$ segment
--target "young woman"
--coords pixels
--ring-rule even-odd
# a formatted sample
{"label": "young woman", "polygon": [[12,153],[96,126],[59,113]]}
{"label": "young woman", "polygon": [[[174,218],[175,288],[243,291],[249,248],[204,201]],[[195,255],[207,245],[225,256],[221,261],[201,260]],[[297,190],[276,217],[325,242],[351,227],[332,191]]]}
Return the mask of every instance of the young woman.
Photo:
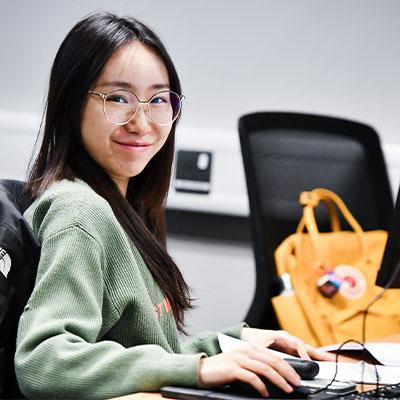
{"label": "young woman", "polygon": [[178,330],[183,330],[184,311],[192,306],[189,291],[179,270],[167,252],[165,242],[164,206],[170,179],[174,147],[174,136],[183,98],[178,75],[170,58],[157,36],[139,21],[106,13],[97,13],[82,19],[68,34],[57,53],[51,73],[42,145],[31,172],[27,187],[35,201],[24,215],[43,243],[35,288],[20,320],[15,361],[17,379],[23,394],[29,397],[103,398],[143,391],[156,391],[166,384],[212,387],[239,380],[250,383],[263,395],[268,395],[260,376],[265,377],[287,392],[300,383],[299,377],[287,363],[272,354],[268,347],[307,357],[323,359],[328,357],[285,332],[251,329],[243,324],[227,329],[226,333],[250,343],[234,351],[219,355],[216,333],[207,332],[188,339],[183,346],[178,341]]}

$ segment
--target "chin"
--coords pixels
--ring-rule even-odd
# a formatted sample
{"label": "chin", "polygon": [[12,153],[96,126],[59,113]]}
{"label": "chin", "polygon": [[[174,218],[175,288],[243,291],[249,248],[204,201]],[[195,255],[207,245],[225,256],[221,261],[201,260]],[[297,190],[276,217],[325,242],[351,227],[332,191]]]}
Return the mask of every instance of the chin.
{"label": "chin", "polygon": [[145,167],[141,168],[131,169],[128,175],[128,178],[133,178],[137,176],[143,171]]}

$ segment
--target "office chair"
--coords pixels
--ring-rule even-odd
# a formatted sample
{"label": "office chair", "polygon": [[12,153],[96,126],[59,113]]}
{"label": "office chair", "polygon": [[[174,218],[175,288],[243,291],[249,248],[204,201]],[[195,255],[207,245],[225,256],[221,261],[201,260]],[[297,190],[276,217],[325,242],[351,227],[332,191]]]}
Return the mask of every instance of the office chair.
{"label": "office chair", "polygon": [[[387,229],[393,210],[393,200],[386,167],[377,132],[367,125],[343,119],[324,116],[294,113],[272,112],[261,112],[244,115],[239,120],[239,134],[250,208],[250,224],[256,271],[256,288],[253,300],[245,320],[253,327],[275,329],[279,327],[270,299],[281,292],[282,284],[276,273],[274,251],[283,240],[295,231],[302,214],[302,208],[299,203],[299,195],[302,191],[322,187],[332,190],[341,196],[365,230],[376,229]],[[321,231],[330,229],[326,211],[320,206],[317,215]]]}
{"label": "office chair", "polygon": [[23,398],[19,390],[14,371],[14,355],[16,347],[16,338],[19,319],[33,289],[40,255],[40,245],[39,240],[23,217],[23,213],[32,201],[23,191],[24,183],[19,181],[9,180],[0,180],[0,398]]}

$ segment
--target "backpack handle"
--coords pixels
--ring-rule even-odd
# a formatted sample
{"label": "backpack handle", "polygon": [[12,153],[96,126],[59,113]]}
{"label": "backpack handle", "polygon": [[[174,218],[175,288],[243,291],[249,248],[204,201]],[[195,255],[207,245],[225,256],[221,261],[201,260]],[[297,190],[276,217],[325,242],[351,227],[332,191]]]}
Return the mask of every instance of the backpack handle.
{"label": "backpack handle", "polygon": [[[310,192],[305,191],[300,194],[299,201],[303,206],[303,215],[305,206],[311,206],[313,210],[318,206],[321,200],[323,200],[328,212],[328,215],[331,228],[333,232],[341,231],[341,223],[338,214],[337,209],[335,206],[336,203],[330,197],[326,197],[322,198],[321,196],[314,194],[316,193]],[[317,224],[315,221],[315,227]],[[318,190],[317,188],[313,190]]]}
{"label": "backpack handle", "polygon": [[315,209],[321,201],[324,201],[327,206],[329,215],[332,222],[332,230],[335,231],[334,226],[338,227],[333,222],[335,219],[334,214],[336,214],[336,220],[339,221],[334,205],[336,206],[357,236],[359,243],[362,256],[365,257],[367,253],[364,238],[364,232],[360,225],[339,196],[330,190],[322,188],[317,188],[309,192],[301,192],[299,201],[303,206],[303,215],[297,227],[297,233],[302,233],[306,229],[310,235],[314,250],[319,260],[323,259],[318,243],[319,243],[319,232],[315,216]]}

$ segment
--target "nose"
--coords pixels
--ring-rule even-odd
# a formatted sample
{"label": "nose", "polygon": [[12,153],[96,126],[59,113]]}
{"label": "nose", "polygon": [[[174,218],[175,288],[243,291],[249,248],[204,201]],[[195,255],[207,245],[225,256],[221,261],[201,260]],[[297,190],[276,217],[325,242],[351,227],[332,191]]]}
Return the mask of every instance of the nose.
{"label": "nose", "polygon": [[147,113],[146,114],[147,109],[146,105],[139,103],[137,109],[133,118],[125,125],[127,130],[140,135],[144,135],[150,132],[151,127],[149,117]]}

